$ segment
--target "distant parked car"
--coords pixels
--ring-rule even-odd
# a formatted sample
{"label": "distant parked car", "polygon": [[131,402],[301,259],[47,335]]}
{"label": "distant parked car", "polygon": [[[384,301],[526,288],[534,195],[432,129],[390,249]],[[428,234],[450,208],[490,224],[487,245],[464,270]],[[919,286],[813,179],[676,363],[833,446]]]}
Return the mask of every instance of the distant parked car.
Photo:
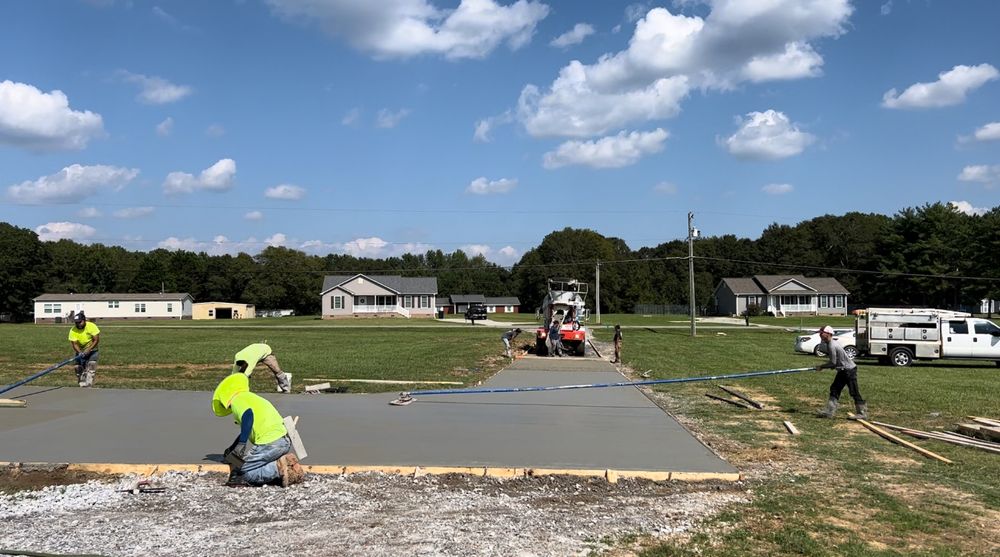
{"label": "distant parked car", "polygon": [[[795,344],[795,351],[800,352],[813,354],[821,357],[826,356],[826,352],[822,350],[823,345],[820,340],[819,333],[814,333],[810,335],[797,336]],[[853,359],[857,356],[857,351],[855,339],[855,331],[852,329],[834,329],[834,339],[840,342],[849,358]]]}

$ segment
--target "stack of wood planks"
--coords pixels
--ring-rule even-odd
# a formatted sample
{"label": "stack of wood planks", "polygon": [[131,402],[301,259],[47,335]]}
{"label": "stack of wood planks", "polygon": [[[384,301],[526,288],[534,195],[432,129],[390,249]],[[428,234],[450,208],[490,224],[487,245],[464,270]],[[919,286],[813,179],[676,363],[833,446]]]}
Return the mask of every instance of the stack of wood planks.
{"label": "stack of wood planks", "polygon": [[934,440],[993,453],[1000,454],[1000,436],[1000,420],[971,416],[966,417],[973,423],[957,424],[958,430],[964,434],[945,431],[926,431],[875,421],[871,422],[872,424],[920,439]]}

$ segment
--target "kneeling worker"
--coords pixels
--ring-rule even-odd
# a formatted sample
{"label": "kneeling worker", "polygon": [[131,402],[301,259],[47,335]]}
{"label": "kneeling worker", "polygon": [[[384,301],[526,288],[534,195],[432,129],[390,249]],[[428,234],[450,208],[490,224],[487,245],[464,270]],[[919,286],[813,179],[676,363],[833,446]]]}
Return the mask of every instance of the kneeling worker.
{"label": "kneeling worker", "polygon": [[304,481],[304,472],[296,456],[291,450],[291,444],[281,416],[269,401],[249,391],[249,379],[246,375],[238,373],[227,377],[218,385],[213,395],[212,405],[213,411],[217,416],[222,417],[232,414],[236,424],[240,426],[240,434],[229,448],[224,451],[224,456],[231,469],[228,485],[233,486],[249,485],[260,486],[279,480],[284,487]]}
{"label": "kneeling worker", "polygon": [[264,364],[274,375],[279,391],[283,393],[289,393],[291,388],[291,374],[287,374],[282,371],[276,358],[272,353],[271,347],[264,343],[256,343],[248,346],[238,352],[234,358],[233,373],[241,373],[249,377],[259,362]]}

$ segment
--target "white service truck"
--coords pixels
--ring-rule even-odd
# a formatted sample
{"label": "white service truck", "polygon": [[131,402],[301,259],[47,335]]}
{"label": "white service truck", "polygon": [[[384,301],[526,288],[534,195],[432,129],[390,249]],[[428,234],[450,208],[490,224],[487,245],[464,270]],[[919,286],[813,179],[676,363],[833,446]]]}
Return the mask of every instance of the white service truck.
{"label": "white service truck", "polygon": [[904,308],[869,308],[856,321],[856,344],[859,354],[878,358],[880,362],[898,366],[909,366],[915,359],[932,359],[945,358],[991,360],[1000,365],[1000,327],[986,319],[974,318],[968,313],[934,309]]}

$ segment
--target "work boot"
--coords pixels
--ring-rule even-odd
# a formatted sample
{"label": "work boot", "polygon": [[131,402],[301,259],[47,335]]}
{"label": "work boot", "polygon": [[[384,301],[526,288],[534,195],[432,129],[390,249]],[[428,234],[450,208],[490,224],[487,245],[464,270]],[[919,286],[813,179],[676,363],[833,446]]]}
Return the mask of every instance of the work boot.
{"label": "work boot", "polygon": [[281,374],[276,376],[278,392],[285,393],[291,393],[291,384],[292,374],[285,372]]}
{"label": "work boot", "polygon": [[83,366],[78,365],[74,367],[78,383],[80,387],[85,387],[84,368]]}
{"label": "work boot", "polygon": [[90,387],[93,385],[94,379],[96,372],[96,364],[92,363],[88,363],[84,372],[81,384],[82,387]]}
{"label": "work boot", "polygon": [[868,411],[866,403],[855,403],[856,413],[850,416],[851,419],[860,420],[858,419],[867,420],[868,418]]}
{"label": "work boot", "polygon": [[833,418],[836,412],[839,402],[837,399],[831,397],[828,399],[826,407],[824,409],[817,412],[815,416],[822,418]]}
{"label": "work boot", "polygon": [[291,452],[284,455],[280,458],[276,462],[281,480],[282,487],[287,487],[304,481],[305,473],[294,453]]}
{"label": "work boot", "polygon": [[238,470],[232,470],[225,484],[226,487],[250,487],[251,485],[246,480],[244,475],[240,474]]}

